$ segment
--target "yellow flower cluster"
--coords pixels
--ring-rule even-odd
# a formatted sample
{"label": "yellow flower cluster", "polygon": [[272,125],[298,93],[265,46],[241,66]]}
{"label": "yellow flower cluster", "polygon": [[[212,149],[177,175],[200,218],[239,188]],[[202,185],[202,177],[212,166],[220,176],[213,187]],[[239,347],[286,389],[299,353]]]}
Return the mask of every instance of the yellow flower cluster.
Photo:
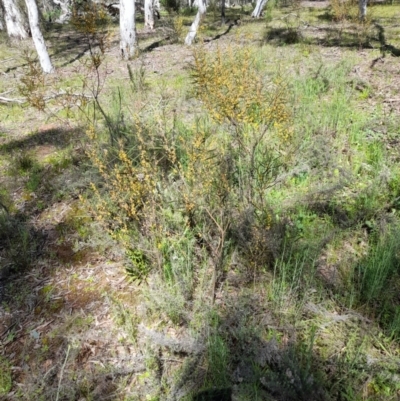
{"label": "yellow flower cluster", "polygon": [[286,127],[290,114],[286,106],[285,86],[282,82],[266,83],[254,64],[254,57],[249,49],[238,50],[230,48],[223,53],[218,48],[215,55],[208,54],[203,47],[194,51],[194,62],[192,72],[197,97],[203,102],[213,118],[218,122],[228,121],[235,124],[248,124],[256,128],[261,125],[272,125],[282,138],[289,139]]}
{"label": "yellow flower cluster", "polygon": [[[71,22],[75,29],[84,35],[86,41],[89,45],[91,62],[94,69],[98,69],[104,58],[104,54],[110,42],[110,31],[108,27],[110,23],[110,18],[105,9],[99,4],[92,2],[87,2],[79,3],[75,2],[72,11]],[[99,51],[94,49],[98,47]]]}
{"label": "yellow flower cluster", "polygon": [[[88,150],[87,153],[92,163],[98,170],[102,178],[103,185],[101,192],[96,185],[92,183],[91,186],[96,198],[96,204],[93,212],[97,220],[103,222],[113,236],[125,233],[129,230],[129,225],[140,220],[144,206],[155,189],[154,170],[155,166],[148,160],[148,156],[144,149],[144,143],[139,143],[139,156],[134,160],[129,156],[124,148],[124,144],[120,142],[115,159],[109,161],[107,150],[102,151],[95,146]],[[93,127],[88,127],[87,134],[90,139],[95,139],[96,135]],[[138,127],[138,137],[141,141],[140,127]]]}
{"label": "yellow flower cluster", "polygon": [[71,22],[74,27],[79,31],[83,33],[93,35],[97,33],[100,28],[106,26],[109,22],[109,18],[105,10],[100,5],[93,2],[84,2],[78,7],[76,2],[72,10],[72,15]]}
{"label": "yellow flower cluster", "polygon": [[44,111],[46,104],[44,96],[45,96],[45,78],[41,68],[39,64],[35,60],[31,52],[25,51],[23,56],[26,66],[25,72],[23,76],[20,81],[21,82],[18,88],[20,94],[26,98],[29,105],[35,108],[40,111]]}

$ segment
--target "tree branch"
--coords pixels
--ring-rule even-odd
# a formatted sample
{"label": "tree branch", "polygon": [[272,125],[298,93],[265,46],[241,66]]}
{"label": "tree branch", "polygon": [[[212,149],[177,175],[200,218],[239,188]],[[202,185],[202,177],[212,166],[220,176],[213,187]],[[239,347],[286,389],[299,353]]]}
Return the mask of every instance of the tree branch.
{"label": "tree branch", "polygon": [[[71,93],[70,93],[63,91],[58,92],[60,93],[56,93],[52,95],[46,96],[43,99],[46,101],[58,98],[63,96],[67,96],[81,98],[91,99],[94,97],[90,95]],[[23,104],[27,102],[27,98],[19,99],[8,98],[1,96],[0,97],[0,104],[5,104],[12,103]]]}
{"label": "tree branch", "polygon": [[25,103],[25,100],[23,99],[16,99],[8,98],[0,96],[0,103],[4,104],[13,103],[21,104]]}

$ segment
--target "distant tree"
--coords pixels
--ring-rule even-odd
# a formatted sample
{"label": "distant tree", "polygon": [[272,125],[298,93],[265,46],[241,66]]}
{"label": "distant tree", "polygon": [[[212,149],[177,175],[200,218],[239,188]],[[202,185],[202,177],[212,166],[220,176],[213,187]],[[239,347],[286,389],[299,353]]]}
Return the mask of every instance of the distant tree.
{"label": "distant tree", "polygon": [[137,42],[136,37],[135,14],[135,4],[134,0],[120,0],[120,49],[121,57],[126,60],[132,57],[136,54],[136,50]]}
{"label": "distant tree", "polygon": [[360,19],[363,20],[366,18],[367,12],[367,0],[359,0],[359,9]]}
{"label": "distant tree", "polygon": [[144,17],[145,27],[147,27],[151,29],[154,29],[155,22],[154,15],[154,7],[153,0],[144,0]]}
{"label": "distant tree", "polygon": [[70,0],[52,0],[54,4],[58,5],[61,9],[61,13],[60,15],[55,22],[60,23],[64,23],[68,21],[70,19],[71,15],[71,11],[72,1]]}
{"label": "distant tree", "polygon": [[225,14],[226,2],[225,0],[221,0],[221,24],[223,25],[225,24],[226,16]]}
{"label": "distant tree", "polygon": [[254,18],[260,18],[264,8],[266,5],[268,1],[269,0],[257,0],[256,6],[255,7],[251,15]]}
{"label": "distant tree", "polygon": [[20,9],[16,0],[0,0],[1,2],[4,15],[4,19],[7,33],[9,37],[20,39],[25,39],[29,37],[28,30],[26,24],[26,20],[23,14]]}
{"label": "distant tree", "polygon": [[4,24],[4,12],[3,5],[0,1],[0,31],[3,31],[5,29]]}
{"label": "distant tree", "polygon": [[198,0],[197,3],[198,11],[195,18],[194,22],[193,22],[185,39],[185,44],[190,45],[192,44],[194,39],[195,39],[199,26],[204,16],[205,16],[207,7],[206,6],[206,0]]}
{"label": "distant tree", "polygon": [[39,22],[39,14],[37,5],[35,0],[25,0],[28,12],[29,23],[33,41],[38,55],[40,64],[43,72],[48,73],[52,73],[54,70],[47,49],[43,36],[40,29]]}

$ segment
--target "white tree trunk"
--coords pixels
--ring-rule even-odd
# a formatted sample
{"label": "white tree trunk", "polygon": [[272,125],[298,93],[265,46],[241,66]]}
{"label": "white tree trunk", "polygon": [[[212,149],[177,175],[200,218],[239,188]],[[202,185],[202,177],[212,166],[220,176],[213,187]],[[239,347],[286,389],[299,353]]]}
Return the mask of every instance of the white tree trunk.
{"label": "white tree trunk", "polygon": [[359,0],[359,9],[360,19],[363,20],[366,18],[367,12],[367,0]]}
{"label": "white tree trunk", "polygon": [[23,15],[18,7],[16,0],[2,0],[4,9],[4,18],[7,32],[9,36],[19,39],[26,39],[29,35],[24,23],[24,19]]}
{"label": "white tree trunk", "polygon": [[153,9],[154,15],[158,18],[156,19],[160,19],[161,18],[160,13],[161,6],[160,5],[160,0],[153,0]]}
{"label": "white tree trunk", "polygon": [[69,0],[53,0],[54,4],[58,5],[61,9],[61,13],[59,17],[59,18],[54,22],[63,24],[69,20],[71,15],[71,10],[72,2]]}
{"label": "white tree trunk", "polygon": [[263,10],[268,1],[269,0],[257,0],[256,6],[251,15],[251,17],[255,18],[259,18],[260,17]]}
{"label": "white tree trunk", "polygon": [[0,1],[0,31],[4,30],[5,29],[4,22],[4,8],[2,3],[1,0]]}
{"label": "white tree trunk", "polygon": [[155,20],[154,19],[154,13],[153,0],[145,0],[144,3],[144,17],[145,27],[147,27],[151,29],[154,29]]}
{"label": "white tree trunk", "polygon": [[134,0],[120,0],[120,47],[121,57],[126,60],[136,55],[136,37],[135,14],[135,4]]}
{"label": "white tree trunk", "polygon": [[39,57],[39,61],[42,68],[43,72],[48,73],[53,73],[54,69],[51,63],[50,59],[44,39],[39,26],[39,17],[37,5],[35,0],[25,0],[28,11],[28,15],[31,32],[35,47]]}
{"label": "white tree trunk", "polygon": [[185,44],[187,45],[191,45],[196,35],[201,21],[206,12],[206,1],[204,0],[198,0],[198,11],[195,18],[194,22],[193,22],[185,39]]}

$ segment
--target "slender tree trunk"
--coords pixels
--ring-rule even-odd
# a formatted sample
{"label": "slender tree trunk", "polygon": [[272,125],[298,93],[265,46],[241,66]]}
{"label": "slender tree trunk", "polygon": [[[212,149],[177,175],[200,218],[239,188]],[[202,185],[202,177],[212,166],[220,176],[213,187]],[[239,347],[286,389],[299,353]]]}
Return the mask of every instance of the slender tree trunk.
{"label": "slender tree trunk", "polygon": [[198,0],[198,11],[195,18],[194,22],[193,22],[185,39],[185,44],[190,45],[191,45],[193,41],[196,36],[200,23],[203,17],[206,13],[206,1],[204,0]]}
{"label": "slender tree trunk", "polygon": [[5,29],[4,24],[4,10],[3,5],[0,0],[0,31],[3,31]]}
{"label": "slender tree trunk", "polygon": [[135,56],[136,52],[136,38],[135,15],[135,4],[134,0],[121,0],[120,3],[120,50],[122,58],[127,60],[131,57]]}
{"label": "slender tree trunk", "polygon": [[360,18],[361,20],[365,20],[367,13],[367,0],[359,0],[359,10]]}
{"label": "slender tree trunk", "polygon": [[251,15],[254,18],[258,18],[260,17],[263,10],[268,1],[269,0],[257,0],[256,6]]}
{"label": "slender tree trunk", "polygon": [[144,13],[145,27],[147,27],[151,29],[154,29],[155,20],[154,19],[154,13],[153,0],[145,0],[144,3]]}
{"label": "slender tree trunk", "polygon": [[43,36],[40,30],[39,23],[39,15],[37,5],[35,0],[25,0],[28,11],[28,15],[31,32],[35,47],[39,57],[39,61],[42,68],[43,72],[48,73],[52,73],[54,70],[47,49]]}
{"label": "slender tree trunk", "polygon": [[226,18],[225,13],[225,6],[226,8],[225,0],[221,0],[221,24],[224,25],[225,23]]}
{"label": "slender tree trunk", "polygon": [[160,19],[161,15],[160,17],[160,0],[153,0],[153,9],[154,15],[158,18],[156,19]]}
{"label": "slender tree trunk", "polygon": [[18,7],[16,0],[2,0],[4,11],[4,17],[6,29],[9,36],[19,39],[25,39],[29,37],[28,32],[25,25],[25,20],[22,13]]}

